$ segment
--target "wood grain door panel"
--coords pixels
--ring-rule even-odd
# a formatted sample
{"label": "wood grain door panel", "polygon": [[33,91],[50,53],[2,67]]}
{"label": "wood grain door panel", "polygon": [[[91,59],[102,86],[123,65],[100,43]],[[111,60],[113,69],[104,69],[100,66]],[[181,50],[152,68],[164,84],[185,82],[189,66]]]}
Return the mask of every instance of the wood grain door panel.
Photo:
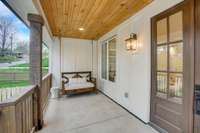
{"label": "wood grain door panel", "polygon": [[193,116],[192,118],[193,111],[192,102],[193,104],[194,74],[194,34],[193,27],[194,25],[193,0],[185,0],[185,1],[167,10],[152,18],[152,69],[151,92],[151,112],[150,119],[151,123],[160,129],[170,133],[192,133],[193,127]]}
{"label": "wood grain door panel", "polygon": [[[200,86],[200,2],[199,0],[195,0],[195,85],[196,85],[195,89],[199,88],[196,86]],[[194,99],[195,100],[194,103],[195,103],[194,106],[195,110],[194,113],[194,133],[199,133],[200,131],[200,114],[198,114],[196,110],[198,109],[196,108],[200,108],[196,106],[200,106],[200,105],[197,104],[198,101],[196,96]]]}

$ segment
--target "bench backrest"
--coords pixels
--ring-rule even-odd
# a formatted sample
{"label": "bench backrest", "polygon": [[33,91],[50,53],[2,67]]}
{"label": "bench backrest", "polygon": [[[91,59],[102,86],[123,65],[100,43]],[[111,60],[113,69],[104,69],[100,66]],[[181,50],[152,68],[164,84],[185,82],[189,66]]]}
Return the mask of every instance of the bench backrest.
{"label": "bench backrest", "polygon": [[62,72],[62,78],[67,79],[65,80],[69,81],[69,78],[87,78],[88,81],[91,81],[92,72],[90,71],[84,71],[80,72]]}

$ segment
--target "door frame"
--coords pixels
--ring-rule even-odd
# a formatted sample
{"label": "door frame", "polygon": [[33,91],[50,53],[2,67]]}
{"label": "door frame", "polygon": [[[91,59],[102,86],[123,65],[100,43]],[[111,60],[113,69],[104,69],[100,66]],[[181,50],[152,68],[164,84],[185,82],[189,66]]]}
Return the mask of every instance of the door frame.
{"label": "door frame", "polygon": [[[195,0],[195,90],[199,87],[200,83],[200,59],[199,61],[200,57],[200,51],[199,53],[200,47],[200,16],[199,18],[200,14],[200,2],[199,0]],[[194,106],[195,111],[194,112],[194,133],[196,133],[200,132],[200,122],[199,124],[200,117],[197,113],[196,115],[196,111],[198,107],[197,106],[196,96],[195,95],[194,101],[195,105]]]}
{"label": "door frame", "polygon": [[187,11],[183,17],[184,25],[183,23],[184,29],[183,43],[188,44],[189,45],[184,45],[183,52],[183,59],[186,59],[183,65],[183,69],[184,75],[188,75],[183,77],[183,88],[189,88],[187,89],[183,89],[183,94],[188,94],[183,96],[183,113],[184,118],[183,127],[185,127],[184,131],[187,133],[192,133],[193,131],[194,122],[193,113],[193,109],[194,99],[193,101],[194,95],[194,81],[195,83],[194,74],[194,55],[195,51],[194,46],[194,38],[195,40],[194,33],[194,0],[186,0],[176,5],[157,15],[151,18],[151,99],[150,106],[151,104],[150,111],[150,123],[152,126],[160,131],[164,131],[152,122],[153,118],[154,107],[153,107],[155,92],[156,94],[156,65],[155,67],[156,61],[156,55],[155,57],[156,49],[156,37],[154,33],[156,33],[156,28],[155,24],[157,20],[163,18],[169,14],[174,13],[183,8]]}

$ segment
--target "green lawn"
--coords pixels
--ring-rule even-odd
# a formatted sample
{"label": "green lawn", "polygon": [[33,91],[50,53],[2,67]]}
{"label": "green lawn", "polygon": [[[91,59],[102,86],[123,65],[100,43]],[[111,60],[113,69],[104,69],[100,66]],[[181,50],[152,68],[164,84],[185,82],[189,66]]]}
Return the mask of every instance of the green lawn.
{"label": "green lawn", "polygon": [[6,63],[13,62],[18,60],[16,57],[12,56],[0,56],[0,63]]}
{"label": "green lawn", "polygon": [[[49,62],[48,58],[44,58],[43,60],[42,58],[42,67],[48,67],[49,63]],[[23,64],[21,64],[13,66],[11,67],[29,67],[29,64],[27,63]]]}
{"label": "green lawn", "polygon": [[[27,69],[18,69],[11,68],[7,69],[0,69],[0,74],[1,74],[0,76],[0,83],[2,80],[2,82],[6,80],[11,80],[12,82],[12,79],[9,79],[9,75],[13,74],[14,73],[17,75],[22,74],[19,76],[25,75],[26,76],[27,75],[28,77],[29,73],[29,69],[25,68]],[[48,69],[44,68],[42,69],[43,75],[44,76],[48,73]],[[15,79],[17,80],[17,76]],[[1,76],[2,75],[3,75],[5,76]]]}
{"label": "green lawn", "polygon": [[[10,73],[23,74],[28,75],[29,73],[29,64],[25,63],[27,64],[22,64],[18,65],[3,69],[3,68],[1,69],[0,67],[0,73],[4,74],[6,76],[7,74],[10,75]],[[0,77],[0,88],[5,88],[20,87],[29,85],[28,78],[26,82],[26,79],[22,80],[24,81],[12,81],[12,79],[5,79],[5,77]],[[48,58],[46,58],[42,60],[42,68],[43,76],[48,73],[48,62],[49,64]],[[8,81],[9,80],[11,81]]]}
{"label": "green lawn", "polygon": [[22,87],[30,85],[31,84],[27,81],[0,81],[0,89],[5,88],[9,88],[18,87]]}
{"label": "green lawn", "polygon": [[11,68],[7,68],[3,69],[5,68],[1,69],[0,68],[0,73],[16,73],[14,72],[20,73],[29,72],[29,68],[13,68],[9,67]]}
{"label": "green lawn", "polygon": [[[0,77],[0,89],[3,88],[7,88],[20,87],[29,85],[28,78],[26,81],[26,78],[24,82],[24,80],[22,81],[13,81],[9,79],[5,79],[5,77]],[[0,73],[3,73],[5,76],[6,74],[11,75],[8,73],[14,73],[19,74],[19,73],[27,75],[29,75],[29,68],[25,68],[21,67],[23,68],[14,68],[0,69]],[[48,68],[43,68],[43,76],[47,74],[48,72]]]}
{"label": "green lawn", "polygon": [[49,65],[49,59],[48,58],[44,58],[42,61],[42,67],[48,67]]}
{"label": "green lawn", "polygon": [[[0,69],[0,73],[13,73],[17,72],[18,73],[22,73],[29,72],[29,68],[7,68],[5,69]],[[43,72],[47,73],[48,72],[48,68],[44,67],[42,69]]]}

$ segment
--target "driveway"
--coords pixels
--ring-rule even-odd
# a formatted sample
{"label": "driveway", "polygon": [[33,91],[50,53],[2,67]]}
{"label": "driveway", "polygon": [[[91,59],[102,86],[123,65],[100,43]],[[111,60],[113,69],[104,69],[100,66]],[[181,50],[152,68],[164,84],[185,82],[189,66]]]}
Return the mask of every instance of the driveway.
{"label": "driveway", "polygon": [[0,68],[4,68],[13,66],[26,63],[28,62],[26,60],[22,60],[20,61],[8,63],[0,63]]}

